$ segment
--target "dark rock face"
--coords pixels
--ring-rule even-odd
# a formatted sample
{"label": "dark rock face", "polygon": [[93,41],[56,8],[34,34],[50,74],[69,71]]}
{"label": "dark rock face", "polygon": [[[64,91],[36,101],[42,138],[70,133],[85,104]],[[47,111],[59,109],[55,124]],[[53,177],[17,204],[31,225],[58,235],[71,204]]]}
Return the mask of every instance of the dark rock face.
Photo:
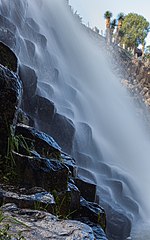
{"label": "dark rock face", "polygon": [[[12,71],[15,72],[19,71],[18,70],[18,61],[16,55],[12,52],[10,48],[5,45],[4,43],[0,42],[0,64],[6,67]],[[2,39],[1,36],[0,39]],[[12,38],[11,41],[12,43]],[[7,38],[8,40],[8,37]]]}
{"label": "dark rock face", "polygon": [[46,134],[26,125],[21,124],[17,124],[16,129],[16,135],[22,135],[26,141],[29,147],[31,146],[32,148],[32,142],[34,145],[34,150],[39,153],[42,157],[46,157],[50,158],[59,159],[60,157],[60,148],[58,144],[56,143],[54,139]]}
{"label": "dark rock face", "polygon": [[44,158],[29,156],[24,156],[20,154],[16,153],[14,153],[14,157],[16,166],[15,172],[16,172],[17,177],[16,181],[22,186],[26,186],[28,188],[35,187],[33,186],[41,187],[48,191],[54,191],[52,190],[60,191],[64,191],[67,189],[68,181],[68,169],[64,164],[57,160],[44,159]]}
{"label": "dark rock face", "polygon": [[25,101],[27,98],[28,100],[35,95],[36,90],[37,86],[37,77],[35,71],[31,68],[27,66],[23,65],[20,65],[19,70],[19,75],[23,83],[24,97]]}
{"label": "dark rock face", "polygon": [[36,101],[37,115],[38,118],[45,123],[51,123],[52,119],[53,121],[54,115],[56,112],[56,110],[53,102],[43,97],[37,95],[36,97]]}
{"label": "dark rock face", "polygon": [[76,186],[78,187],[81,193],[82,197],[89,201],[94,202],[96,197],[96,185],[92,183],[88,182],[86,182],[88,181],[83,179],[85,178],[79,177],[75,179]]}
{"label": "dark rock face", "polygon": [[7,148],[8,138],[10,134],[10,127],[14,128],[17,120],[17,115],[18,109],[21,103],[22,91],[22,85],[20,79],[6,68],[1,65],[0,66],[0,137],[1,135],[0,142],[0,154],[5,154]]}
{"label": "dark rock face", "polygon": [[92,228],[95,238],[95,240],[108,240],[104,231],[99,225],[100,224],[96,224],[92,222],[88,219],[86,218],[82,218],[82,222],[86,224]]}
{"label": "dark rock face", "polygon": [[63,150],[69,154],[71,153],[73,142],[74,135],[75,133],[75,129],[73,124],[72,121],[61,115],[56,113],[51,124],[51,131],[50,129],[51,134],[62,147]]}
{"label": "dark rock face", "polygon": [[[126,239],[130,236],[131,228],[131,221],[126,217],[122,214],[120,214],[117,212],[116,211],[114,215],[111,211],[111,215],[109,217],[108,215],[109,222],[108,226],[109,226],[107,229],[107,235],[109,239],[118,240],[122,239]],[[110,217],[112,218],[109,218]]]}
{"label": "dark rock face", "polygon": [[11,31],[7,30],[6,30],[2,28],[0,32],[0,37],[1,41],[2,41],[11,48],[14,49],[16,45],[16,40],[15,36]]}
{"label": "dark rock face", "polygon": [[16,33],[16,26],[10,21],[9,20],[9,19],[1,15],[0,14],[0,18],[1,28],[4,28],[6,30],[7,29],[13,33]]}
{"label": "dark rock face", "polygon": [[[75,129],[74,125],[72,121],[66,117],[61,115],[56,112],[56,114],[55,111],[55,106],[53,109],[53,104],[49,100],[49,104],[47,100],[47,105],[49,113],[51,111],[52,114],[49,119],[48,118],[46,123],[46,121],[41,121],[44,119],[45,120],[46,112],[46,108],[41,108],[43,116],[44,117],[40,116],[37,115],[37,119],[38,125],[41,131],[45,132],[52,136],[58,143],[62,148],[62,150],[68,154],[71,154],[72,150],[74,137],[75,133]],[[55,114],[53,116],[53,111],[50,110],[54,109],[54,112]],[[37,107],[40,108],[40,106]],[[51,121],[49,120],[52,119]]]}
{"label": "dark rock face", "polygon": [[77,177],[77,169],[78,169],[74,159],[70,156],[67,154],[63,152],[61,152],[61,158],[64,163],[69,169],[71,173],[72,178],[73,177]]}
{"label": "dark rock face", "polygon": [[40,29],[37,23],[31,18],[27,18],[26,21],[34,30],[34,31],[39,32]]}
{"label": "dark rock face", "polygon": [[77,187],[73,184],[72,183],[68,183],[68,187],[66,191],[60,192],[52,191],[56,205],[55,203],[55,211],[53,213],[55,212],[55,215],[59,216],[60,218],[71,217],[72,213],[77,211],[80,207],[80,192]]}
{"label": "dark rock face", "polygon": [[26,113],[20,108],[19,107],[18,114],[17,123],[26,124],[24,125],[29,125],[30,127],[30,120]]}
{"label": "dark rock face", "polygon": [[106,217],[104,209],[97,204],[95,203],[86,201],[85,199],[81,197],[80,202],[80,211],[81,217],[85,218],[85,217],[89,219],[92,222],[100,224],[100,225],[105,231],[106,225]]}
{"label": "dark rock face", "polygon": [[107,203],[102,203],[102,204],[105,209],[107,217],[107,223],[106,232],[108,239],[115,240],[126,239],[130,236],[132,223],[131,224],[131,219],[124,214],[124,212],[122,213],[121,209],[118,209],[117,206],[114,208],[113,208]]}

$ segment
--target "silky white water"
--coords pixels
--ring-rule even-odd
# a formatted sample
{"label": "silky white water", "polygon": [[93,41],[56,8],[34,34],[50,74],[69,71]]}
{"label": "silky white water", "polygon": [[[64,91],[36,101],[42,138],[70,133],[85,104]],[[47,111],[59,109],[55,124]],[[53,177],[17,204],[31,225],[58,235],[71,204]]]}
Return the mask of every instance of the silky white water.
{"label": "silky white water", "polygon": [[[150,192],[149,188],[150,178],[149,170],[150,166],[150,143],[144,127],[139,120],[136,114],[135,108],[127,92],[121,85],[118,79],[112,72],[101,48],[79,22],[72,14],[65,0],[28,0],[28,5],[24,19],[31,16],[39,26],[39,32],[45,36],[47,40],[47,49],[43,51],[38,41],[34,41],[34,36],[18,29],[18,35],[25,46],[26,39],[33,42],[35,54],[35,58],[31,59],[27,54],[26,47],[22,48],[18,56],[22,64],[28,65],[35,69],[38,77],[38,83],[41,94],[55,103],[58,112],[72,120],[76,129],[76,133],[72,153],[81,169],[81,173],[95,181],[100,188],[102,186],[108,193],[108,199],[104,199],[114,205],[118,203],[128,215],[132,214],[132,208],[126,204],[125,197],[132,199],[139,205],[140,213],[146,220],[150,218]],[[122,184],[122,192],[117,193],[116,188],[111,184],[115,182]],[[46,83],[51,86],[52,92],[50,93],[48,89],[42,89],[41,84]],[[104,172],[102,166],[108,168],[109,172]],[[84,155],[83,161],[78,157]],[[14,9],[10,7],[10,13]],[[1,6],[4,1],[0,1]],[[9,19],[13,17],[11,13]]]}

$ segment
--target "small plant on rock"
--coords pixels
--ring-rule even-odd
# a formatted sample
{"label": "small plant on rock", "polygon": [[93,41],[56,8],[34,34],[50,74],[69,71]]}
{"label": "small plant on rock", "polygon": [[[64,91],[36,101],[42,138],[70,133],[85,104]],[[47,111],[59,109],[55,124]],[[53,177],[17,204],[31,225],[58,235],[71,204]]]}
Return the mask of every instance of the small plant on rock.
{"label": "small plant on rock", "polygon": [[24,224],[19,221],[16,221],[15,217],[14,219],[9,217],[4,216],[4,215],[0,209],[0,240],[26,240],[26,238],[22,235],[22,231],[17,232],[16,234],[12,234],[11,231],[11,221],[18,224]]}

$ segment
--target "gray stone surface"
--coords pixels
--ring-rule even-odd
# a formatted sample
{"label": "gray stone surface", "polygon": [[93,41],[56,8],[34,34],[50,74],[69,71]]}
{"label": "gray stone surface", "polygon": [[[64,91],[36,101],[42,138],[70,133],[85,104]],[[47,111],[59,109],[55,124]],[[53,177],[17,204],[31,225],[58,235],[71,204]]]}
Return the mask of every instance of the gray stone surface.
{"label": "gray stone surface", "polygon": [[42,212],[43,211],[24,210],[18,209],[15,205],[11,204],[7,204],[2,207],[3,213],[5,217],[0,227],[1,228],[7,223],[10,225],[9,232],[14,235],[21,231],[26,240],[38,240],[36,239],[43,240],[47,239],[56,240],[95,240],[95,238],[92,229],[87,225],[77,221],[67,220],[59,220],[54,216],[48,213]]}

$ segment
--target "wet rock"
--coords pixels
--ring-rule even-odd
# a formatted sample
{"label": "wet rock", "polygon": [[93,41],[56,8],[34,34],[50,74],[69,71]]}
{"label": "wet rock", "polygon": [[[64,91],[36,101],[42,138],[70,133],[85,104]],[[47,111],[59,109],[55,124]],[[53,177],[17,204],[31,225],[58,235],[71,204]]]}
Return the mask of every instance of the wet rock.
{"label": "wet rock", "polygon": [[36,96],[36,106],[37,110],[36,112],[37,116],[40,120],[44,122],[49,123],[51,122],[53,118],[55,113],[56,113],[56,110],[53,102],[41,96]]}
{"label": "wet rock", "polygon": [[68,218],[72,216],[71,215],[79,209],[80,205],[80,192],[77,187],[73,184],[72,183],[68,183],[68,187],[66,191],[60,192],[52,191],[55,201],[56,205],[55,206],[55,215],[59,216],[60,218],[64,218],[64,217]]}
{"label": "wet rock", "polygon": [[38,157],[30,156],[25,156],[14,152],[13,157],[14,155],[15,165],[15,171],[16,177],[15,181],[17,185],[23,186],[27,188],[37,187],[41,187],[45,189],[47,191],[51,191],[55,190],[59,192],[61,191],[65,191],[67,189],[68,181],[68,175],[69,171],[67,167],[64,164],[57,160],[54,160],[46,159]]}
{"label": "wet rock", "polygon": [[29,23],[30,27],[32,27],[33,30],[37,32],[39,32],[40,29],[37,23],[31,18],[27,18],[26,21],[28,25]]}
{"label": "wet rock", "polygon": [[75,128],[74,125],[71,120],[64,116],[57,113],[55,113],[51,122],[48,118],[46,123],[38,119],[37,123],[39,127],[40,130],[45,132],[53,137],[58,143],[61,146],[62,150],[68,154],[71,154],[72,149],[73,145],[74,136],[75,132]]}
{"label": "wet rock", "polygon": [[28,100],[35,95],[36,90],[37,86],[37,76],[34,70],[31,68],[25,65],[20,65],[19,68],[19,75],[23,83],[24,96],[24,100],[25,100],[29,101]]}
{"label": "wet rock", "polygon": [[10,127],[15,128],[15,127],[17,120],[18,109],[21,103],[22,93],[22,87],[20,79],[6,68],[1,65],[0,66],[0,137],[1,135],[0,142],[0,155],[6,154],[8,139],[9,138],[11,133],[10,128]]}
{"label": "wet rock", "polygon": [[16,26],[7,18],[1,15],[0,16],[0,28],[2,28],[7,29],[13,33],[16,33]]}
{"label": "wet rock", "polygon": [[[9,232],[12,234],[18,233],[18,231],[22,232],[22,236],[23,236],[28,240],[34,240],[41,239],[39,240],[51,239],[64,240],[68,239],[81,240],[95,240],[95,238],[92,229],[87,225],[77,221],[67,220],[59,220],[54,216],[48,213],[42,212],[43,211],[24,210],[18,209],[15,205],[11,204],[7,204],[2,207],[2,209],[4,216],[8,216],[3,222],[3,224],[9,223],[10,225]],[[13,221],[14,217],[17,220],[15,221]],[[16,221],[19,223],[16,224]]]}
{"label": "wet rock", "polygon": [[50,97],[54,96],[54,91],[53,87],[49,84],[44,82],[38,82],[38,86],[40,90],[41,94],[39,95],[41,96],[45,95],[43,94],[48,92]]}
{"label": "wet rock", "polygon": [[47,45],[47,40],[45,36],[39,33],[37,33],[36,40],[37,43],[41,48],[46,49]]}
{"label": "wet rock", "polygon": [[25,40],[26,47],[28,55],[31,60],[35,58],[35,44],[32,42],[28,40]]}
{"label": "wet rock", "polygon": [[[18,72],[18,61],[16,56],[8,46],[7,46],[2,42],[0,42],[0,64],[8,68],[12,71],[14,72]],[[1,34],[1,28],[0,30],[0,36]],[[8,40],[8,37],[7,38]],[[1,39],[2,41],[2,38]]]}
{"label": "wet rock", "polygon": [[16,38],[14,34],[10,31],[7,29],[1,27],[0,30],[0,37],[1,41],[11,48],[12,49],[14,50],[16,46]]}
{"label": "wet rock", "polygon": [[125,239],[129,237],[131,232],[131,221],[129,217],[128,216],[127,217],[125,212],[121,212],[121,209],[118,209],[117,206],[114,208],[112,208],[109,204],[105,203],[103,205],[107,214],[107,226],[106,231],[108,238],[109,239],[116,240]]}
{"label": "wet rock", "polygon": [[79,177],[74,179],[76,185],[79,189],[82,197],[89,201],[94,202],[96,197],[96,185],[86,180],[82,177],[81,176]]}
{"label": "wet rock", "polygon": [[72,157],[65,153],[61,151],[61,158],[64,163],[69,169],[72,175],[72,177],[77,177],[77,166],[74,159]]}
{"label": "wet rock", "polygon": [[53,197],[54,196],[47,192],[41,192],[28,195],[18,193],[14,192],[7,191],[0,189],[0,201],[1,205],[3,204],[10,203],[14,203],[20,208],[26,208],[31,209],[44,210],[48,211],[52,213],[54,208],[55,202]]}
{"label": "wet rock", "polygon": [[43,157],[51,158],[56,159],[60,159],[60,150],[61,150],[59,146],[52,137],[44,133],[39,131],[32,127],[30,127],[26,125],[21,124],[17,124],[16,129],[16,135],[22,135],[28,145],[29,148],[33,148],[31,147],[34,146],[34,150],[40,154]]}
{"label": "wet rock", "polygon": [[[127,208],[131,213],[135,215],[139,215],[139,206],[138,202],[135,201],[135,200],[128,196],[124,196],[125,186],[126,183],[127,185],[127,181],[125,178],[124,181],[119,180],[117,179],[118,180],[111,178],[113,179],[108,179],[106,180],[107,186],[110,186],[111,190],[113,190],[114,197],[115,196],[117,196],[117,200],[118,202],[122,202],[122,203],[126,210]],[[132,193],[134,193],[134,189],[131,189]]]}
{"label": "wet rock", "polygon": [[20,108],[19,107],[18,114],[17,123],[25,124],[26,125],[30,125],[30,120],[26,113]]}
{"label": "wet rock", "polygon": [[85,218],[94,223],[99,224],[105,231],[106,225],[106,215],[104,209],[101,207],[96,203],[86,201],[82,196],[80,199],[80,207],[79,211],[76,211],[74,215],[75,220],[76,219],[80,219],[82,222],[82,218],[84,220]]}
{"label": "wet rock", "polygon": [[75,133],[75,129],[73,124],[71,120],[70,120],[64,116],[61,115],[57,113],[54,116],[53,120],[51,124],[50,132],[51,136],[55,138],[58,143],[62,147],[63,151],[69,154],[71,153],[73,142],[74,135]]}
{"label": "wet rock", "polygon": [[106,236],[106,234],[102,228],[101,228],[99,224],[96,224],[92,222],[87,218],[82,218],[81,221],[91,227],[93,231],[95,238],[95,240],[108,240]]}
{"label": "wet rock", "polygon": [[41,48],[44,50],[46,49],[47,44],[47,40],[45,36],[37,32],[35,28],[34,30],[30,23],[25,22],[23,25],[22,29],[21,30],[22,37],[23,35],[25,39],[26,38],[27,38],[34,42]]}
{"label": "wet rock", "polygon": [[78,208],[79,210],[80,204],[80,192],[78,188],[73,184],[72,183],[68,183],[68,192],[70,192],[70,196],[71,200],[70,205],[70,211],[72,212],[77,210]]}

